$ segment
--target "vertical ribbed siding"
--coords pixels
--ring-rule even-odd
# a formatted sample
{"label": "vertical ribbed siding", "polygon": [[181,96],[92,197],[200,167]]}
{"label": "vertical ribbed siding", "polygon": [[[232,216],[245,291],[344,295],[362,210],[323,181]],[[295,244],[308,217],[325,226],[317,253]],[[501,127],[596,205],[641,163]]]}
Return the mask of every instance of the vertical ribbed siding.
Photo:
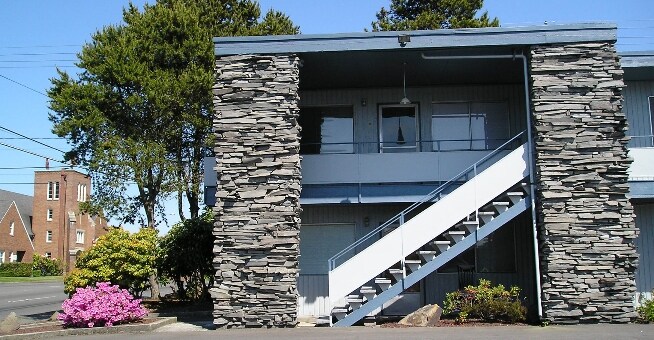
{"label": "vertical ribbed siding", "polygon": [[651,294],[654,287],[654,204],[650,203],[638,204],[634,205],[636,216],[636,226],[640,229],[640,234],[636,241],[636,245],[639,253],[639,264],[636,273],[636,278],[637,292],[645,294],[651,298]]}
{"label": "vertical ribbed siding", "polygon": [[641,137],[652,135],[652,127],[651,116],[648,97],[654,96],[654,81],[625,81],[624,97],[625,97],[624,109],[629,125],[628,136],[636,136],[631,139],[629,143],[629,147],[650,147],[654,146],[651,138]]}

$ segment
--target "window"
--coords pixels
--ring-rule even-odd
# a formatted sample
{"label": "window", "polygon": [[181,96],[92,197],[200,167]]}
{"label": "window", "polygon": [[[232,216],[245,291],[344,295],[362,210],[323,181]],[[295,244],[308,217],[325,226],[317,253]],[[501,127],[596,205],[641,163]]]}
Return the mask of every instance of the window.
{"label": "window", "polygon": [[433,107],[431,124],[432,140],[432,150],[437,151],[468,150],[493,150],[500,146],[509,139],[509,116],[506,102],[464,102],[462,103],[434,103]]}
{"label": "window", "polygon": [[45,252],[44,256],[47,258],[52,258],[52,253],[50,252]]}
{"label": "window", "polygon": [[1,250],[0,251],[0,264],[5,262],[5,252]]}
{"label": "window", "polygon": [[53,182],[48,182],[48,186],[47,199],[50,200],[58,200],[59,198],[59,182],[55,181]]}
{"label": "window", "polygon": [[85,243],[84,242],[84,231],[80,230],[77,230],[76,233],[76,243],[81,244]]}
{"label": "window", "polygon": [[87,188],[86,184],[80,184],[82,183],[78,184],[77,193],[78,196],[77,199],[78,202],[84,202],[86,201],[87,193]]}
{"label": "window", "polygon": [[[649,102],[650,122],[650,135],[654,135],[654,127],[651,125],[654,124],[654,96],[649,96],[648,98]],[[648,139],[650,143],[646,146],[654,146],[654,137],[652,137]]]}
{"label": "window", "polygon": [[9,234],[12,236],[14,236],[15,229],[15,225],[14,221],[11,221],[10,223],[9,230]]}
{"label": "window", "polygon": [[13,252],[11,252],[9,257],[9,261],[10,263],[17,262],[17,254]]}
{"label": "window", "polygon": [[380,152],[388,153],[389,152],[413,152],[417,151],[418,130],[417,125],[417,118],[416,120],[418,105],[382,105],[380,106],[379,121]]}
{"label": "window", "polygon": [[300,109],[299,123],[301,127],[301,154],[307,154],[344,153],[354,153],[354,129],[353,108],[350,106],[334,107],[305,107]]}
{"label": "window", "polygon": [[47,243],[51,243],[53,238],[53,232],[51,230],[47,230],[46,233],[46,241]]}
{"label": "window", "polygon": [[48,209],[47,210],[46,220],[48,221],[52,221],[53,219],[53,210],[54,209],[50,208]]}

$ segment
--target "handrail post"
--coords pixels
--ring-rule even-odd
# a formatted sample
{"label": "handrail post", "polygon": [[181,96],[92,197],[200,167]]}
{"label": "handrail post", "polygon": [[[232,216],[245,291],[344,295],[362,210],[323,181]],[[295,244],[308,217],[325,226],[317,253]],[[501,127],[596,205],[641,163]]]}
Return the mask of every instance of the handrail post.
{"label": "handrail post", "polygon": [[405,215],[404,211],[400,213],[399,226],[400,230],[401,246],[401,256],[400,263],[401,265],[403,278],[406,278],[406,268],[405,263],[404,246],[403,229],[402,227],[405,221]]}

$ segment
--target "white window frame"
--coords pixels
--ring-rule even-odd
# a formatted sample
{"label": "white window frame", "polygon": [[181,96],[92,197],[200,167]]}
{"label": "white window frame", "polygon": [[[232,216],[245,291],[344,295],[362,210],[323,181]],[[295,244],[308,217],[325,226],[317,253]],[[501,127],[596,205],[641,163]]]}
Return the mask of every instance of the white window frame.
{"label": "white window frame", "polygon": [[[391,150],[408,150],[405,152],[420,152],[421,148],[420,131],[420,108],[419,103],[414,103],[405,105],[401,104],[379,104],[377,116],[378,122],[377,130],[379,142],[379,153],[384,153],[384,149],[389,149],[388,153],[392,152]],[[395,108],[393,107],[405,108],[412,107],[414,110],[415,132],[415,146],[384,146],[383,131],[382,120],[383,122],[383,110],[386,108]]]}
{"label": "white window frame", "polygon": [[654,104],[653,106],[654,100],[654,96],[648,96],[649,119],[649,125],[650,130],[649,132],[650,134],[648,142],[652,144],[647,145],[649,146],[654,146]]}
{"label": "white window frame", "polygon": [[46,220],[49,221],[53,221],[53,217],[54,213],[52,208],[48,208],[46,212]]}
{"label": "white window frame", "polygon": [[60,187],[58,181],[50,181],[49,183],[48,181],[47,196],[47,200],[59,200],[60,193],[59,191]]}
{"label": "white window frame", "polygon": [[11,220],[9,228],[9,232],[10,236],[14,236],[15,232],[15,223],[16,222],[12,221]]}
{"label": "white window frame", "polygon": [[79,183],[78,185],[77,196],[78,194],[77,201],[80,202],[86,202],[87,191],[87,187],[86,184]]}
{"label": "white window frame", "polygon": [[46,243],[51,243],[53,240],[53,231],[51,230],[47,230],[46,233]]}
{"label": "white window frame", "polygon": [[9,261],[11,263],[17,262],[17,253],[13,252],[10,252]]}
{"label": "white window frame", "polygon": [[5,261],[5,252],[2,250],[0,250],[0,264],[4,263]]}
{"label": "white window frame", "polygon": [[84,230],[76,230],[76,243],[79,244],[84,244],[84,240],[85,234]]}
{"label": "white window frame", "polygon": [[50,252],[45,252],[44,255],[44,257],[48,258],[52,258],[52,253]]}

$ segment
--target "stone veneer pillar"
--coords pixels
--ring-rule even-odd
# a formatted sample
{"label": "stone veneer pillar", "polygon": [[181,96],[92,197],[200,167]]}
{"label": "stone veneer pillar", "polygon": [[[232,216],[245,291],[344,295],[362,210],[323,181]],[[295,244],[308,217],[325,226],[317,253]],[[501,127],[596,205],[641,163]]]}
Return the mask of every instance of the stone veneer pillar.
{"label": "stone veneer pillar", "polygon": [[612,42],[560,45],[533,46],[531,52],[531,77],[536,171],[542,290],[542,301],[545,320],[558,323],[629,322],[636,316],[632,302],[635,291],[635,271],[638,257],[634,243],[638,233],[633,220],[633,209],[628,199],[627,171],[631,161],[627,154],[626,119],[622,109],[623,74]]}
{"label": "stone veneer pillar", "polygon": [[216,62],[216,82],[213,89],[215,110],[214,129],[217,138],[214,150],[216,155],[218,180],[215,209],[216,219],[213,233],[215,237],[214,253],[215,285],[210,291],[214,302],[214,324],[220,327],[291,327],[297,324],[297,291],[296,282],[298,271],[300,211],[300,171],[298,110],[298,58],[294,55],[245,55],[219,58]]}

